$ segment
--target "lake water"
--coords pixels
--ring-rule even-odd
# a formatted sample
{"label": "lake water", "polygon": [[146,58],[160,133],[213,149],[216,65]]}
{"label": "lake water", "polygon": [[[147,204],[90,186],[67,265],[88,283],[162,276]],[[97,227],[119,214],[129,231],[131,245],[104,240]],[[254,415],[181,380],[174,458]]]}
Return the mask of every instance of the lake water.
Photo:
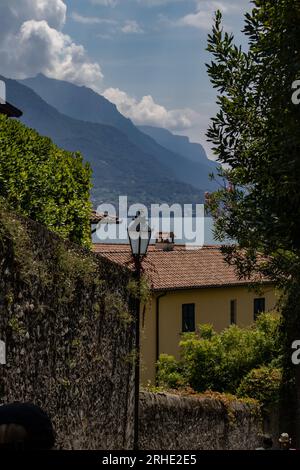
{"label": "lake water", "polygon": [[[195,219],[193,219],[184,222],[185,227],[181,229],[179,224],[177,228],[171,223],[169,230],[165,230],[163,226],[156,230],[152,229],[153,237],[151,243],[155,243],[155,236],[158,231],[164,231],[169,232],[174,231],[175,235],[175,244],[187,244],[192,243],[198,246],[203,244],[206,245],[220,245],[221,243],[215,240],[213,232],[214,222],[212,218],[204,217],[197,227]],[[100,228],[102,229],[93,235],[93,243],[106,243],[110,244],[114,243],[123,244],[128,244],[127,231],[125,227],[113,224],[114,225],[107,225]],[[131,218],[127,223],[131,223]],[[191,234],[191,228],[193,224],[192,232]],[[185,234],[188,233],[188,238]],[[224,240],[223,244],[227,242]],[[96,229],[96,226],[92,227]],[[178,236],[179,233],[182,236]],[[183,222],[181,222],[182,226]]]}

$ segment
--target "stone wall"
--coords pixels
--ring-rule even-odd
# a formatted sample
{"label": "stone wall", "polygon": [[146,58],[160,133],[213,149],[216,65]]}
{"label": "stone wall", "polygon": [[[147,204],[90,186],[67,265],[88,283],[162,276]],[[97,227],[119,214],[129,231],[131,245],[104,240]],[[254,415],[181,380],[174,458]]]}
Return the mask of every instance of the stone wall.
{"label": "stone wall", "polygon": [[141,396],[140,423],[140,448],[148,450],[248,450],[254,449],[260,445],[260,440],[259,436],[262,432],[262,423],[259,408],[255,403],[236,401],[224,398],[194,397],[179,396],[166,393],[153,393],[143,392]]}
{"label": "stone wall", "polygon": [[0,339],[6,342],[7,365],[0,365],[0,402],[29,401],[41,406],[51,415],[57,434],[58,446],[67,449],[119,449],[130,448],[132,441],[133,389],[133,327],[128,290],[129,272],[108,261],[63,241],[41,225],[15,216],[0,206]]}

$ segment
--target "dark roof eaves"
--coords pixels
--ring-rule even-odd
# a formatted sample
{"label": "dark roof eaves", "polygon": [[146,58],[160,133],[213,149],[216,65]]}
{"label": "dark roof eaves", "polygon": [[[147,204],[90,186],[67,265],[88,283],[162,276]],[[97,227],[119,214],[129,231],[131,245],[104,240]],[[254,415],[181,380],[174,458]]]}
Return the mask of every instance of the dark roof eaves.
{"label": "dark roof eaves", "polygon": [[191,286],[180,286],[176,287],[154,288],[152,286],[151,290],[154,292],[169,292],[181,290],[192,290],[201,289],[220,288],[235,287],[239,287],[252,286],[256,284],[263,285],[271,285],[275,282],[268,280],[265,281],[257,282],[252,281],[238,282],[233,283],[215,284]]}

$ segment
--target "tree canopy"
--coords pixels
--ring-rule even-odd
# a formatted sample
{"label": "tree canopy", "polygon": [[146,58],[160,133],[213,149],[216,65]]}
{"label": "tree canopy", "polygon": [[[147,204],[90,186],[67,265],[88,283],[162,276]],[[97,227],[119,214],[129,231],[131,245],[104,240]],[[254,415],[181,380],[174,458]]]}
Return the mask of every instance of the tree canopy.
{"label": "tree canopy", "polygon": [[269,257],[268,274],[277,280],[285,282],[287,273],[294,275],[298,270],[300,255],[300,107],[292,102],[293,84],[300,76],[300,0],[255,0],[252,12],[246,14],[244,32],[250,45],[246,52],[234,44],[234,37],[223,31],[221,14],[217,13],[215,26],[208,42],[208,50],[214,58],[207,68],[213,85],[219,92],[218,101],[219,111],[208,132],[208,137],[213,143],[219,162],[226,165],[226,169],[221,172],[227,181],[226,187],[217,192],[210,200],[210,207],[216,218],[217,234],[219,238],[230,237],[237,240],[244,254],[243,270],[260,268],[256,255],[261,252]]}
{"label": "tree canopy", "polygon": [[[223,167],[220,172],[224,179],[224,187],[208,198],[208,205],[216,220],[216,236],[220,239],[228,237],[237,241],[237,245],[224,249],[228,261],[236,265],[240,275],[247,276],[254,271],[261,271],[280,286],[284,294],[282,312],[282,341],[285,353],[284,368],[284,381],[290,388],[289,404],[285,411],[286,416],[290,410],[289,426],[294,417],[300,420],[300,369],[294,367],[291,361],[291,344],[300,338],[300,123],[300,106],[293,97],[296,81],[300,80],[300,0],[253,0],[253,10],[245,15],[244,34],[249,43],[246,50],[235,44],[234,36],[223,31],[221,12],[217,13],[213,31],[208,40],[208,50],[213,58],[207,69],[212,83],[217,90],[219,111],[213,119],[208,134],[209,140],[213,143],[214,151]],[[294,429],[300,445],[299,426]]]}

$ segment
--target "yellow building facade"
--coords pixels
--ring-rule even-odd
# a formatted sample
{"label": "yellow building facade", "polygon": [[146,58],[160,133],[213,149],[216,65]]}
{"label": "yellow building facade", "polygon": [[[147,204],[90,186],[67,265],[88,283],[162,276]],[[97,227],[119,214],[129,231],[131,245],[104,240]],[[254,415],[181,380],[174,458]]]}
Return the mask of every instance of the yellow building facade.
{"label": "yellow building facade", "polygon": [[[157,244],[149,246],[148,254],[143,261],[143,274],[147,279],[152,292],[150,300],[141,313],[141,380],[143,384],[151,383],[155,385],[156,364],[160,354],[166,354],[174,356],[178,359],[180,355],[179,344],[183,333],[197,331],[197,327],[202,324],[211,324],[218,333],[232,324],[244,327],[251,325],[260,312],[275,310],[278,298],[275,289],[269,281],[260,277],[248,279],[240,279],[237,275],[233,266],[226,263],[220,247],[208,246],[188,251],[184,246],[172,245]],[[125,245],[94,245],[94,251],[117,263],[130,268],[131,264],[131,255],[129,247]],[[249,288],[256,284],[256,290]]]}
{"label": "yellow building facade", "polygon": [[259,304],[265,303],[264,311],[271,311],[276,308],[277,298],[275,290],[270,284],[260,288],[259,294],[247,286],[187,289],[183,289],[171,291],[154,293],[151,301],[141,316],[142,331],[141,342],[141,357],[142,361],[141,374],[141,380],[143,384],[155,384],[156,364],[160,354],[174,355],[178,360],[180,356],[179,344],[184,330],[184,313],[186,306],[193,305],[195,332],[200,324],[211,324],[218,333],[232,324],[236,324],[242,328],[252,324],[257,314],[256,310]]}

